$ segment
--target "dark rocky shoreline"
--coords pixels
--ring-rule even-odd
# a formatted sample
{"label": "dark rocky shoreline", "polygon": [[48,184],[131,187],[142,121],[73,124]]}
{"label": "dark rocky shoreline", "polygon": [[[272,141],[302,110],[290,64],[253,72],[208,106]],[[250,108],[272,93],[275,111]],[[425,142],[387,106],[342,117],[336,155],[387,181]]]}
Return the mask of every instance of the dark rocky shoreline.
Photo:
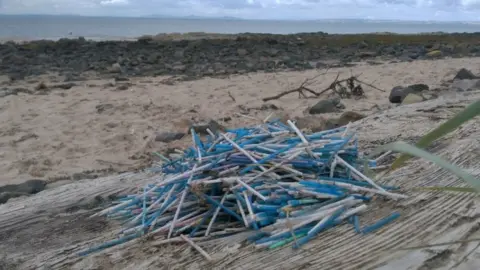
{"label": "dark rocky shoreline", "polygon": [[83,39],[64,39],[57,41],[35,41],[24,43],[7,42],[0,45],[0,74],[8,75],[13,79],[21,79],[27,76],[41,75],[50,72],[58,72],[69,80],[81,79],[82,73],[92,71],[103,77],[134,76],[183,75],[188,78],[262,71],[301,70],[331,66],[332,61],[338,66],[344,66],[356,61],[369,60],[373,62],[381,60],[407,61],[447,57],[480,57],[480,33],[435,34],[415,35],[380,34],[334,35],[323,33],[301,33],[292,35],[246,34],[226,38],[183,40],[158,40],[153,37],[145,37],[135,41],[108,41],[96,42]]}

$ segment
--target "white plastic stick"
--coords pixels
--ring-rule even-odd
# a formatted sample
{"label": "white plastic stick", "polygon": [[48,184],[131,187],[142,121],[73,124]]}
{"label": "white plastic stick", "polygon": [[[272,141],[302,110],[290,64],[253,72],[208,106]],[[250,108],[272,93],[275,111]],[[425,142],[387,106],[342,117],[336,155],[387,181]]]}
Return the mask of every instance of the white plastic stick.
{"label": "white plastic stick", "polygon": [[381,191],[386,192],[386,190],[382,188],[382,187],[378,185],[372,180],[363,174],[355,168],[349,164],[337,155],[336,154],[335,158],[340,164],[344,165],[367,182],[369,183],[373,186]]}
{"label": "white plastic stick", "polygon": [[[213,216],[212,217],[205,233],[205,236],[208,236],[213,225],[217,216],[219,213],[221,209],[221,207],[219,206],[218,205],[215,211]],[[221,204],[222,206],[227,197],[228,193],[225,193],[220,202],[220,206]]]}
{"label": "white plastic stick", "polygon": [[245,203],[246,201],[247,209],[248,209],[250,218],[252,222],[255,221],[255,217],[252,206],[251,205],[246,192],[244,190],[242,193],[244,197]]}
{"label": "white plastic stick", "polygon": [[256,164],[258,164],[261,170],[262,169],[264,171],[268,170],[263,166],[259,164],[257,160],[250,155],[250,153],[249,153],[229,138],[223,134],[221,134],[225,139],[226,140],[234,147],[246,156],[253,162]]}
{"label": "white plastic stick", "polygon": [[262,195],[254,189],[244,182],[239,178],[236,178],[237,182],[240,184],[252,193],[264,201],[268,200],[267,199],[267,198]]}
{"label": "white plastic stick", "polygon": [[186,242],[194,248],[209,261],[211,261],[213,260],[212,257],[199,246],[197,245],[190,239],[186,236],[182,234],[182,235],[179,236]]}
{"label": "white plastic stick", "polygon": [[242,205],[241,206],[241,202],[237,199],[236,201],[240,212],[241,214],[241,216],[244,222],[245,227],[248,228],[248,222],[246,218],[245,212]]}
{"label": "white plastic stick", "polygon": [[[178,206],[173,220],[167,238],[170,238],[174,228],[183,204],[185,198],[189,191],[189,187],[188,186],[191,182],[193,177],[193,173],[192,173],[187,181],[187,185],[183,192]],[[197,166],[197,164],[196,163],[193,167],[193,170],[195,170]],[[192,131],[193,133],[193,128]]]}

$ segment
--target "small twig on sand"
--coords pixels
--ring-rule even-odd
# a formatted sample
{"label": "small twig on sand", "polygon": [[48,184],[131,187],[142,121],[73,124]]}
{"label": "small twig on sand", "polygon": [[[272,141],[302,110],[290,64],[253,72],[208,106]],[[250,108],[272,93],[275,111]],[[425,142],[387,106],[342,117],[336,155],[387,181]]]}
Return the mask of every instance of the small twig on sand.
{"label": "small twig on sand", "polygon": [[196,244],[190,239],[186,236],[182,234],[182,235],[179,236],[186,242],[194,248],[201,254],[209,261],[211,261],[213,260],[211,256],[199,246]]}
{"label": "small twig on sand", "polygon": [[236,100],[233,96],[229,90],[228,93],[228,94],[230,98],[231,98],[233,102],[236,102]]}

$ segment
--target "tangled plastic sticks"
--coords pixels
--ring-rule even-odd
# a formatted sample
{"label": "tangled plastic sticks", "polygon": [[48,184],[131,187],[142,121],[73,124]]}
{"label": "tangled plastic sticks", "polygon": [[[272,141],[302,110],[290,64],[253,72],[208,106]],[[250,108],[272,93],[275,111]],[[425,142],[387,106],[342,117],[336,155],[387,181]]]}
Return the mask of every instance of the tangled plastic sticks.
{"label": "tangled plastic sticks", "polygon": [[[360,228],[359,215],[366,210],[372,195],[381,195],[395,200],[407,197],[394,192],[395,187],[378,185],[362,173],[364,164],[360,162],[356,137],[348,126],[305,135],[289,120],[286,125],[277,120],[249,128],[232,129],[225,133],[213,134],[210,130],[204,141],[191,129],[193,145],[172,159],[163,157],[163,166],[150,169],[164,174],[162,180],[148,185],[139,193],[122,197],[111,207],[95,214],[123,221],[124,227],[117,239],[84,251],[79,254],[84,255],[149,234],[163,234],[168,238],[187,235],[191,238],[208,236],[213,237],[227,236],[245,230],[257,230],[249,240],[259,248],[277,248],[293,242],[292,247],[297,248],[303,245],[323,231],[346,222],[353,224],[358,233],[367,233],[377,229],[399,217],[396,212],[372,225]],[[375,162],[369,162],[370,166],[375,166]]]}

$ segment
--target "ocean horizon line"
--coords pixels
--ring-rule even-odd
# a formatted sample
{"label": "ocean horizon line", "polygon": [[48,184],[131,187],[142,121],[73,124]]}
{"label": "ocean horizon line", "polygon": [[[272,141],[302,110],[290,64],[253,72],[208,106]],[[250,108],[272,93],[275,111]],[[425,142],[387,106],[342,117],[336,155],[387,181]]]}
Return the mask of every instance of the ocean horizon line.
{"label": "ocean horizon line", "polygon": [[230,16],[202,16],[196,15],[180,16],[176,16],[157,14],[130,16],[121,15],[117,16],[113,15],[94,15],[72,14],[12,14],[0,13],[0,17],[46,17],[69,18],[94,18],[117,19],[165,19],[169,20],[173,19],[180,20],[232,20],[256,22],[258,21],[263,22],[355,22],[353,21],[362,22],[379,22],[402,23],[429,23],[442,24],[457,23],[476,24],[480,24],[480,20],[475,21],[453,20],[415,20],[393,19],[358,18],[327,18],[305,19],[294,19],[290,18],[280,19],[253,19]]}

